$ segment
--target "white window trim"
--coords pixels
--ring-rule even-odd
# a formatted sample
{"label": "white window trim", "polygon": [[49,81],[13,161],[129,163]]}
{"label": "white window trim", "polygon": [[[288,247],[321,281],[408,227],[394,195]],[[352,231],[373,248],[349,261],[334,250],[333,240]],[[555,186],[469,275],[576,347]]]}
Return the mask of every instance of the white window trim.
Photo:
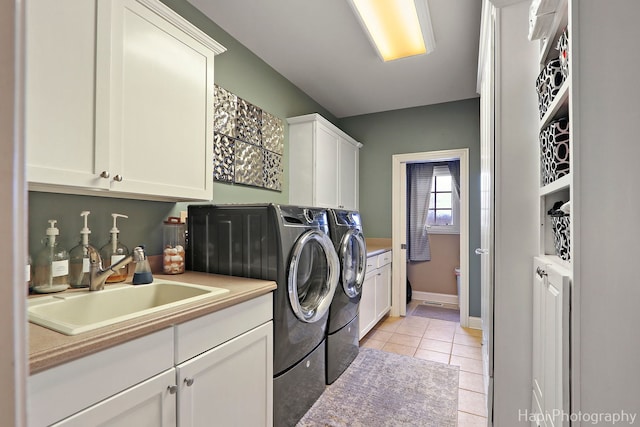
{"label": "white window trim", "polygon": [[[456,191],[452,191],[452,213],[454,224],[445,226],[439,225],[427,225],[427,231],[430,234],[460,234],[460,204],[459,197],[453,197]],[[451,176],[447,166],[435,166],[433,172],[433,176]],[[452,187],[453,185],[453,179],[452,181]]]}

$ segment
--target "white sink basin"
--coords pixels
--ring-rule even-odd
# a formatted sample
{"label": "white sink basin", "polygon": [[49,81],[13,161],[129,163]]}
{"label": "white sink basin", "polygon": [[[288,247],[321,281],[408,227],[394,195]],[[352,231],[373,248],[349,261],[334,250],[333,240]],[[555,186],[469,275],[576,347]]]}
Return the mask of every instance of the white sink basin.
{"label": "white sink basin", "polygon": [[28,318],[31,322],[68,335],[74,335],[165,309],[200,300],[222,295],[230,291],[226,289],[174,282],[156,280],[153,284],[110,286],[101,291],[69,293],[30,299],[28,303]]}

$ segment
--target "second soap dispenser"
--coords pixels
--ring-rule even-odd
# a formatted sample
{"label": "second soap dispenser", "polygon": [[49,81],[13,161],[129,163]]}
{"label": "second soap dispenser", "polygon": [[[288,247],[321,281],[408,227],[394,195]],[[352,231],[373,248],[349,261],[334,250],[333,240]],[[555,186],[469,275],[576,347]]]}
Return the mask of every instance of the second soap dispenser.
{"label": "second soap dispenser", "polygon": [[84,211],[79,215],[84,218],[84,227],[80,230],[81,240],[79,244],[70,250],[69,255],[69,263],[70,267],[69,276],[69,281],[72,288],[80,288],[89,287],[90,276],[89,274],[90,268],[89,249],[91,246],[89,243],[89,235],[91,232],[88,226],[88,216],[91,211]]}
{"label": "second soap dispenser", "polygon": [[[112,213],[113,221],[113,226],[110,232],[110,241],[99,250],[104,268],[107,268],[129,255],[129,249],[119,241],[119,230],[117,227],[117,217],[128,218],[127,215]],[[125,265],[106,279],[106,283],[113,283],[125,281],[128,275],[128,265]]]}

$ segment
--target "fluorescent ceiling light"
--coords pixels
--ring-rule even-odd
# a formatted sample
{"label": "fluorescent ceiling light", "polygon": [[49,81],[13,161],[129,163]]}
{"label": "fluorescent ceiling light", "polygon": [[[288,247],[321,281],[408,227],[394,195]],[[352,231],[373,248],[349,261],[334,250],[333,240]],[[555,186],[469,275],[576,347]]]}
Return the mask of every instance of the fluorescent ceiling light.
{"label": "fluorescent ceiling light", "polygon": [[428,8],[427,0],[349,0],[352,6],[376,49],[383,60],[388,61],[432,52],[436,48]]}

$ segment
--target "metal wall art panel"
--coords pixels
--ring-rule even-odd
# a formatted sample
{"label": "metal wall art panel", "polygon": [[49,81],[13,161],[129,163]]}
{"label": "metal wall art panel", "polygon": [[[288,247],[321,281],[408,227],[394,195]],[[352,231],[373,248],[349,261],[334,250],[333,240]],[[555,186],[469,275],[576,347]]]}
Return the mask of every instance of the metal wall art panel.
{"label": "metal wall art panel", "polygon": [[263,187],[264,182],[263,177],[263,150],[259,147],[246,143],[240,141],[236,141],[235,162],[235,183]]}
{"label": "metal wall art panel", "polygon": [[235,137],[235,133],[237,117],[237,96],[221,87],[215,85],[214,96],[214,107],[215,111],[214,120],[214,132],[220,133],[231,137]]}
{"label": "metal wall art panel", "polygon": [[216,132],[214,135],[214,179],[220,181],[232,183],[234,179],[235,157],[235,140],[228,136],[217,133]]}
{"label": "metal wall art panel", "polygon": [[282,120],[274,116],[267,112],[263,111],[262,122],[262,144],[264,148],[278,154],[282,155],[284,150],[284,128]]}
{"label": "metal wall art panel", "polygon": [[256,145],[261,145],[262,139],[262,110],[259,108],[240,98],[238,98],[238,114],[236,124],[236,137],[241,140]]}
{"label": "metal wall art panel", "polygon": [[282,184],[281,184],[283,172],[282,160],[282,156],[264,149],[264,160],[263,177],[264,187],[273,190],[282,191]]}
{"label": "metal wall art panel", "polygon": [[214,108],[215,112],[214,123],[214,171],[213,175],[214,180],[227,183],[249,185],[282,192],[284,140],[284,125],[281,119],[267,112],[219,86],[215,84]]}

